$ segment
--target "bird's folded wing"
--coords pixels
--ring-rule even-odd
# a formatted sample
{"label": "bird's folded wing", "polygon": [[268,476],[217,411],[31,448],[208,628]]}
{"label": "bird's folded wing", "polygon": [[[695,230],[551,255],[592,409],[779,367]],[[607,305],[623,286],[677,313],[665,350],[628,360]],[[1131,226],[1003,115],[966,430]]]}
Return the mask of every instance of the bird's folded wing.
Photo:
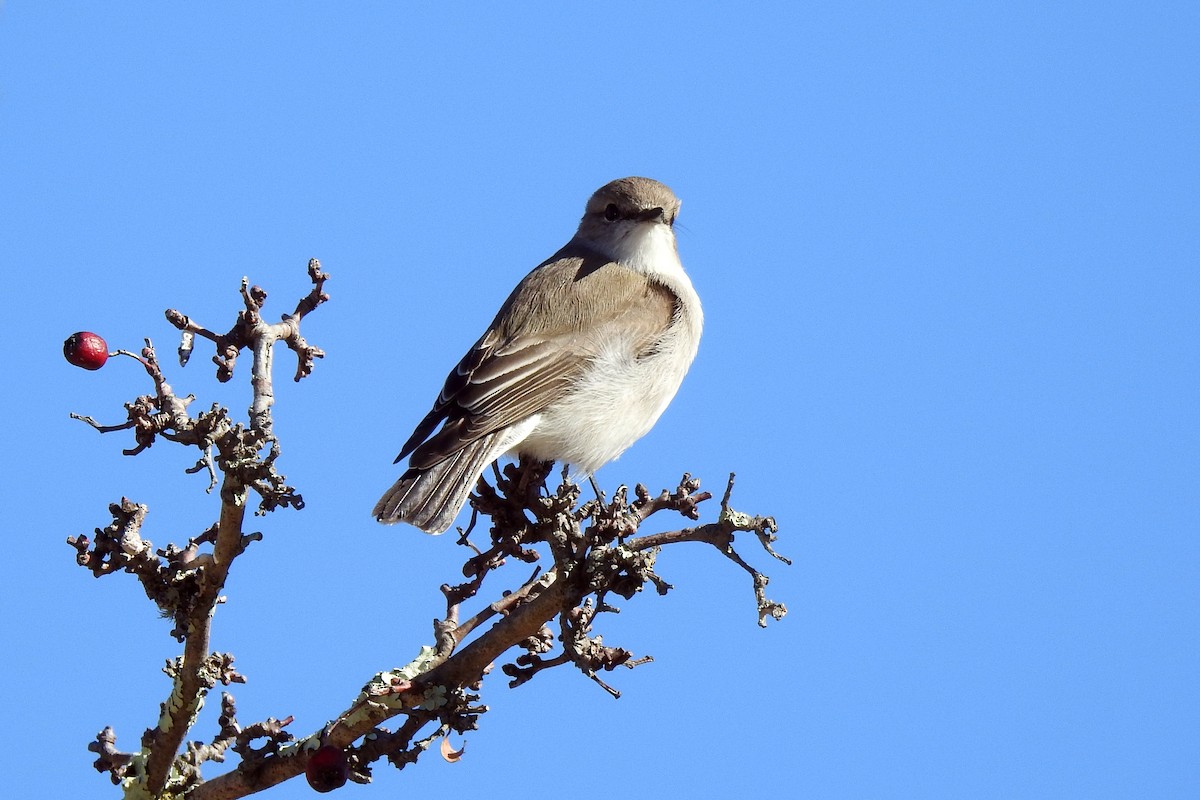
{"label": "bird's folded wing", "polygon": [[[491,327],[451,372],[433,409],[418,426],[397,460],[412,452],[411,467],[422,469],[439,462],[474,440],[536,414],[568,391],[602,346],[617,339],[626,344],[634,355],[652,350],[676,313],[676,296],[665,287],[614,263],[583,269],[585,258],[554,259],[526,277],[512,294]],[[554,304],[553,325],[546,325],[547,314],[531,313],[548,302]],[[593,281],[592,290],[584,292],[571,284],[576,281]],[[442,429],[429,436],[444,419]]]}

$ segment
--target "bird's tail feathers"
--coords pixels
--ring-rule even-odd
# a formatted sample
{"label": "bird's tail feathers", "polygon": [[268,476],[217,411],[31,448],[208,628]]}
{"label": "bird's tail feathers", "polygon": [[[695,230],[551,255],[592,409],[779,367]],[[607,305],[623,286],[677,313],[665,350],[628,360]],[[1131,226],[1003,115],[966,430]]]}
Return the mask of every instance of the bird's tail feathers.
{"label": "bird's tail feathers", "polygon": [[374,507],[372,514],[379,522],[386,524],[406,522],[429,534],[439,534],[447,530],[465,503],[469,494],[486,466],[501,454],[496,451],[497,433],[492,433],[469,444],[444,460],[424,469],[410,468],[381,498]]}

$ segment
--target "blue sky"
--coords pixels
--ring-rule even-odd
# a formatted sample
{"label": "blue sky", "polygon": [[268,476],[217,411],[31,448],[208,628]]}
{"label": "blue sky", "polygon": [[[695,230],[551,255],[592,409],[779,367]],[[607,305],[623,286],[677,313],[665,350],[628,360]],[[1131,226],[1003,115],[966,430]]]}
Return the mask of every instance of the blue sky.
{"label": "blue sky", "polygon": [[[446,791],[509,799],[568,781],[647,797],[1194,797],[1200,794],[1200,434],[1197,429],[1200,176],[1200,13],[1193,3],[1042,3],[520,4],[485,8],[377,3],[9,3],[0,6],[0,253],[9,303],[0,323],[12,384],[4,394],[10,563],[0,587],[9,788],[55,797],[114,796],[84,746],[108,723],[131,748],[168,690],[160,666],[178,650],[133,579],[91,580],[62,540],[108,522],[107,505],[125,494],[151,507],[146,535],[160,546],[204,530],[216,513],[187,452],[163,444],[131,460],[121,435],[102,437],[67,417],[72,410],[112,422],[147,384],[129,360],[86,374],[61,360],[62,339],[84,328],[132,350],[148,335],[167,353],[176,341],[161,312],[175,306],[217,329],[231,324],[242,275],[270,290],[269,312],[286,312],[307,289],[303,266],[314,255],[330,270],[332,302],[306,321],[305,334],[329,356],[297,387],[282,353],[276,415],[284,471],[309,504],[256,522],[267,537],[236,565],[215,625],[214,648],[232,651],[250,683],[235,690],[243,721],[294,714],[299,735],[320,727],[376,671],[404,663],[428,640],[440,593],[462,559],[451,540],[374,524],[368,510],[397,474],[390,460],[515,281],[570,237],[589,193],[612,178],[639,173],[667,182],[682,199],[680,249],[708,315],[699,357],[675,402],[651,433],[598,479],[672,487],[686,469],[715,491],[736,470],[735,508],[777,516],[789,569],[752,554],[790,615],[760,631],[745,576],[704,547],[668,550],[659,571],[678,588],[665,599],[639,595],[604,630],[606,642],[655,656],[654,664],[613,676],[620,702],[563,669],[509,691],[498,674],[484,684],[489,713],[457,766],[432,758],[401,773],[379,765],[374,786],[344,788],[346,798]],[[177,390],[243,410],[246,384],[217,385],[204,355],[168,373]],[[312,797],[298,781],[265,796]],[[215,703],[196,734],[212,735]]]}

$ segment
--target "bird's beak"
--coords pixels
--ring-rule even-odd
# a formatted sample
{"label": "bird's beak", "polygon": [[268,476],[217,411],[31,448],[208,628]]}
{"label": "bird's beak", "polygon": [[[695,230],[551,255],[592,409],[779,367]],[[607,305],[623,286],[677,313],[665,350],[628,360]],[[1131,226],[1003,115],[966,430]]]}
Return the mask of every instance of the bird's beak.
{"label": "bird's beak", "polygon": [[663,208],[659,207],[647,209],[638,214],[636,218],[640,221],[653,222],[663,221],[665,212]]}

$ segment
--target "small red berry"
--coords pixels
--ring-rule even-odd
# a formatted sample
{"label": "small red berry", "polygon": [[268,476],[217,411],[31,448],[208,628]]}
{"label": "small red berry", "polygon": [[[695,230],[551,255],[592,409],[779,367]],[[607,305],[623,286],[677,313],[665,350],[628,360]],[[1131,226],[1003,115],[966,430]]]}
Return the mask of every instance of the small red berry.
{"label": "small red berry", "polygon": [[344,785],[347,781],[349,773],[349,766],[347,756],[344,750],[329,744],[324,744],[309,759],[306,768],[306,778],[310,786],[316,791],[322,793],[330,792]]}
{"label": "small red berry", "polygon": [[108,350],[107,345],[103,338],[93,333],[84,331],[72,334],[64,343],[63,349],[64,355],[70,364],[89,370],[98,370],[106,363],[108,356]]}

